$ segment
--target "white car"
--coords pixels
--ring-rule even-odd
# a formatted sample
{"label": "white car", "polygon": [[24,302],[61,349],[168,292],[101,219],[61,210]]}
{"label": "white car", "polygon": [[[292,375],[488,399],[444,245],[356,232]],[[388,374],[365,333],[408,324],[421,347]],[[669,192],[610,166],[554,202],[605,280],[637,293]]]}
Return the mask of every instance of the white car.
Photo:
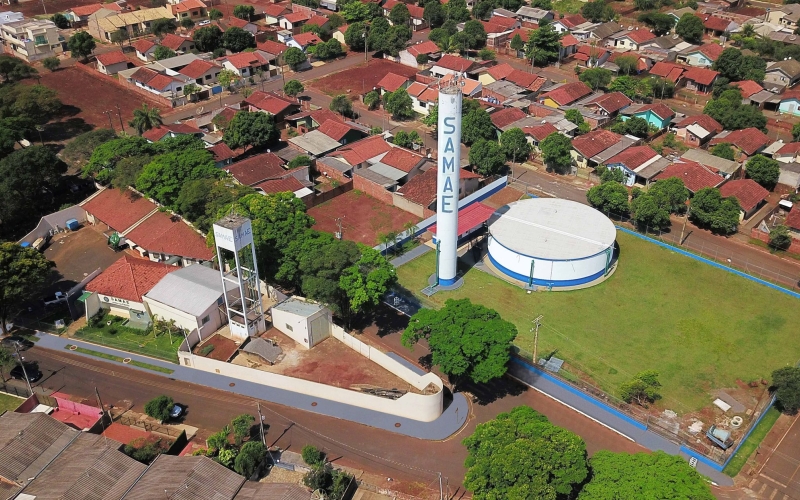
{"label": "white car", "polygon": [[198,26],[203,26],[208,25],[212,22],[209,20],[203,20],[198,23]]}

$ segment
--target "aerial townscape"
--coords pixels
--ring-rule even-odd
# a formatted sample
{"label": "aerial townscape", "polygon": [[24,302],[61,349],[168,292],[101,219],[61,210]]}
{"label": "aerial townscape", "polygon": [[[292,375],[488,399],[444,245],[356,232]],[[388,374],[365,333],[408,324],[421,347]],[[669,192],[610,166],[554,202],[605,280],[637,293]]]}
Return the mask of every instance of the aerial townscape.
{"label": "aerial townscape", "polygon": [[1,0],[0,10],[0,500],[800,500],[800,19],[799,0],[361,0]]}

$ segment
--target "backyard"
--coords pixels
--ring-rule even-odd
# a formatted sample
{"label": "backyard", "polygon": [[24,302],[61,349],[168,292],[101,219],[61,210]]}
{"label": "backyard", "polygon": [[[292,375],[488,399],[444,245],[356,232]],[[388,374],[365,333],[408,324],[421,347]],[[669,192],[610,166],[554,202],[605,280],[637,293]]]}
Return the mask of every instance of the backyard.
{"label": "backyard", "polygon": [[333,96],[344,93],[362,94],[372,89],[389,73],[393,73],[413,79],[413,75],[418,71],[411,67],[383,59],[371,59],[368,64],[362,64],[338,73],[332,74],[310,82],[310,86],[319,90],[328,95]]}
{"label": "backyard", "polygon": [[467,298],[495,309],[518,328],[517,346],[526,351],[533,351],[532,319],[543,314],[538,347],[539,357],[552,353],[588,376],[591,382],[612,393],[617,393],[618,386],[643,370],[653,369],[659,371],[663,400],[658,405],[683,414],[709,406],[713,400],[710,391],[768,378],[773,369],[798,362],[800,348],[796,342],[795,326],[800,320],[797,299],[619,231],[620,260],[616,272],[605,282],[590,288],[576,291],[532,294],[476,269],[466,270],[464,287],[452,292],[439,292],[427,299],[420,294],[435,268],[435,253],[430,253],[398,268],[399,283],[429,306],[440,306],[449,298]]}
{"label": "backyard", "polygon": [[[122,326],[124,318],[106,314],[101,320],[93,321],[75,333],[75,338],[136,354],[147,356],[171,362],[177,362],[177,351],[184,338],[181,332],[170,334],[160,332],[157,336],[151,331],[138,329]],[[111,324],[107,324],[110,320]]]}
{"label": "backyard", "polygon": [[25,400],[21,398],[11,395],[3,393],[0,393],[0,415],[6,411],[13,411],[22,404]]}

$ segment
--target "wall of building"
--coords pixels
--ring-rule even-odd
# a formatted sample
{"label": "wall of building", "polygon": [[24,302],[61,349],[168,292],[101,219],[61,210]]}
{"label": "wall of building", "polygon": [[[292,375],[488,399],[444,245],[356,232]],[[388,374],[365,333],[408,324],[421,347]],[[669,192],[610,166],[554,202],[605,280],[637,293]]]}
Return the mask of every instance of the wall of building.
{"label": "wall of building", "polygon": [[373,182],[361,176],[355,175],[353,177],[353,187],[389,205],[393,204],[393,200],[392,193],[386,190],[383,186]]}
{"label": "wall of building", "polygon": [[327,316],[328,325],[332,323],[329,310],[322,309],[309,317],[304,317],[281,309],[271,308],[273,326],[280,331],[294,340],[299,345],[307,349],[314,346],[311,340],[311,322],[322,316]]}
{"label": "wall of building", "polygon": [[197,317],[153,300],[145,296],[144,303],[152,319],[163,320],[174,320],[176,325],[188,331],[191,331],[200,328],[201,334],[204,338],[209,335],[220,327],[222,323],[218,315],[211,314],[210,321],[201,328],[200,323],[203,317],[210,314],[212,308],[207,309],[204,313]]}
{"label": "wall of building", "polygon": [[330,167],[318,161],[315,166],[316,170],[321,173],[332,179],[334,179],[342,183],[347,183],[352,181],[352,179],[346,176],[338,170]]}
{"label": "wall of building", "polygon": [[392,193],[392,204],[397,207],[403,210],[422,218],[425,217],[424,213],[425,207],[422,206],[406,198],[400,194],[396,193]]}
{"label": "wall of building", "polygon": [[32,244],[40,237],[46,237],[53,230],[57,227],[63,230],[66,226],[66,220],[75,219],[82,224],[87,221],[87,213],[81,206],[75,205],[65,209],[52,213],[41,218],[39,223],[34,229],[19,240],[19,244],[25,242]]}

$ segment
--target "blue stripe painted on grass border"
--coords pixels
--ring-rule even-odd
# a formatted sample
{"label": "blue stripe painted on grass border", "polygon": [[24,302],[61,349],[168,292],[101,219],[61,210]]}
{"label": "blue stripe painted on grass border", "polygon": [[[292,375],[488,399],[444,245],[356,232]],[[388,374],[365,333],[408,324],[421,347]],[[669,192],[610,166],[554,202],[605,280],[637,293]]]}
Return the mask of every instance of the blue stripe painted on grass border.
{"label": "blue stripe painted on grass border", "polygon": [[796,298],[800,299],[800,293],[795,292],[732,268],[723,265],[703,257],[694,254],[682,249],[659,241],[626,228],[618,226],[616,226],[618,230],[622,231],[655,244],[713,266],[771,288]]}
{"label": "blue stripe painted on grass border", "polygon": [[595,405],[621,419],[642,430],[647,430],[647,426],[635,420],[616,409],[571,386],[552,376],[542,370],[523,361],[517,358],[512,358],[512,362],[519,364],[527,370],[533,372],[542,377],[570,392]]}
{"label": "blue stripe painted on grass border", "polygon": [[679,447],[680,452],[695,458],[699,461],[717,471],[721,472],[724,467],[724,465],[717,464],[704,456],[690,449],[683,445]]}

